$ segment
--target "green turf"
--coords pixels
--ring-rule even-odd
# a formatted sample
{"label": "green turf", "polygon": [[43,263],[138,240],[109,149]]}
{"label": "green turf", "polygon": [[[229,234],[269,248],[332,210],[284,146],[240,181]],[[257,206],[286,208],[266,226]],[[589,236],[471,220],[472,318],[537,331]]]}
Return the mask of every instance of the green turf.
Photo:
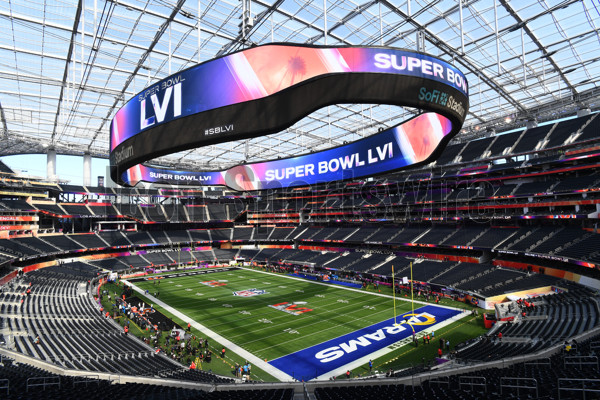
{"label": "green turf", "polygon": [[[135,282],[140,289],[148,289],[151,295],[159,290],[161,300],[262,359],[271,360],[393,317],[393,298],[377,296],[368,291],[349,291],[333,285],[322,285],[309,281],[289,279],[282,276],[245,269],[240,270],[162,279],[159,286],[152,281]],[[426,348],[412,349],[408,345],[373,361],[377,370],[394,369],[432,357]],[[438,333],[443,334],[447,331],[452,345],[483,333],[481,322],[465,318],[444,328]],[[314,310],[300,315],[291,315],[268,306],[284,302],[307,302],[301,306]],[[229,351],[226,360],[210,366],[215,373],[228,374],[233,363],[242,361]],[[251,288],[264,289],[268,294],[251,297],[234,296],[232,292]],[[396,314],[411,311],[411,303],[396,299]],[[258,380],[274,380],[267,374],[257,369],[252,371]],[[221,281],[226,285],[213,287],[203,285],[203,281]],[[367,373],[366,366],[364,371],[355,371],[355,376]],[[184,327],[188,321],[181,321],[173,319]],[[382,292],[392,294],[388,288],[382,288]],[[469,308],[460,302],[451,304]],[[162,312],[172,318],[171,314],[158,308]],[[423,305],[415,302],[415,309]],[[218,349],[221,345],[210,342]]]}
{"label": "green turf", "polygon": [[[142,289],[147,289],[152,293],[159,291],[161,300],[262,359],[271,360],[393,317],[393,299],[341,289],[330,285],[320,285],[309,281],[286,279],[279,276],[265,274],[249,270],[243,270],[167,279],[163,279],[159,287],[148,281],[135,283]],[[293,315],[268,307],[281,302],[307,302],[303,306],[314,310],[300,315]],[[234,296],[232,292],[252,288],[267,290],[267,294],[251,297]],[[396,307],[398,313],[411,311],[411,303],[398,301]],[[227,281],[225,286],[211,287],[201,284],[200,281]]]}

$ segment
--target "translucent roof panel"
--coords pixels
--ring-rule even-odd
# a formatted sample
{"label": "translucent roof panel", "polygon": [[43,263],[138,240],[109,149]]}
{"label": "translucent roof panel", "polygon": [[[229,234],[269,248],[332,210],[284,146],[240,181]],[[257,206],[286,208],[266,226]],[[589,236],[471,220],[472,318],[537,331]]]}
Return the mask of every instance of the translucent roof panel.
{"label": "translucent roof panel", "polygon": [[[65,154],[90,154],[100,157],[108,157],[108,133],[111,119],[119,108],[139,91],[165,77],[203,61],[251,46],[275,42],[328,45],[381,45],[424,51],[453,63],[466,74],[470,88],[470,110],[461,136],[468,139],[476,132],[508,129],[534,118],[542,121],[575,114],[579,108],[599,109],[600,43],[600,4],[594,1],[482,0],[392,1],[214,0],[30,0],[26,2],[0,1],[0,116],[0,155],[45,152],[50,146]],[[385,105],[340,104],[319,109],[282,132],[262,138],[214,145],[173,154],[153,160],[153,164],[182,168],[209,169],[225,168],[236,164],[290,156],[324,149],[362,138],[413,116],[418,110]],[[242,21],[249,21],[244,31]]]}

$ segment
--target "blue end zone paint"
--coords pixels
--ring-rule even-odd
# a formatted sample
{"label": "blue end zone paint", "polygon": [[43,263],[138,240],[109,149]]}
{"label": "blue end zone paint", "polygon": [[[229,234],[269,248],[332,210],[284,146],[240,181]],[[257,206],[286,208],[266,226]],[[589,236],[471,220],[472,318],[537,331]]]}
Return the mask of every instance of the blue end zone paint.
{"label": "blue end zone paint", "polygon": [[[294,353],[275,359],[268,363],[298,380],[308,380],[324,374],[408,337],[412,335],[411,325],[404,323],[397,327],[394,326],[394,318],[387,320]],[[425,330],[430,330],[432,326],[443,321],[460,314],[460,310],[444,308],[431,305],[428,305],[415,310],[415,314],[428,314],[435,317],[435,321],[428,320],[426,316],[417,318],[423,324],[417,325],[413,319],[412,327],[416,333]],[[397,323],[404,322],[404,316],[412,313],[403,313],[397,317]]]}
{"label": "blue end zone paint", "polygon": [[[325,283],[339,285],[355,288],[361,288],[363,287],[359,284],[347,282],[339,281],[331,280],[333,281],[322,281],[320,282]],[[291,273],[287,275],[314,281],[317,281],[317,277],[303,274]]]}

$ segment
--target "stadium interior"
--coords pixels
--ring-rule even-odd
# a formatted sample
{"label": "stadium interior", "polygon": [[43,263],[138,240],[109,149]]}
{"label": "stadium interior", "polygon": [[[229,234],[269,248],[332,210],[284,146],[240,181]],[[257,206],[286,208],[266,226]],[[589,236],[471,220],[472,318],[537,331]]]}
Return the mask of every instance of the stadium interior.
{"label": "stadium interior", "polygon": [[[80,397],[215,399],[377,399],[411,397],[427,399],[600,398],[600,172],[600,106],[598,42],[599,4],[593,0],[556,2],[526,1],[522,5],[506,1],[360,2],[249,1],[223,2],[90,0],[45,2],[35,0],[28,6],[0,5],[0,18],[10,33],[0,35],[0,50],[5,55],[0,82],[13,82],[0,90],[2,132],[0,156],[19,154],[62,154],[108,158],[108,123],[121,104],[146,87],[176,71],[243,48],[275,41],[335,45],[381,45],[429,52],[462,68],[470,83],[470,110],[462,130],[449,144],[438,159],[426,165],[373,177],[300,187],[238,192],[222,187],[143,185],[120,187],[110,182],[75,184],[56,176],[37,177],[0,162],[0,396],[7,399]],[[486,333],[453,345],[453,351],[435,365],[425,361],[351,379],[270,382],[204,369],[191,369],[188,363],[157,352],[155,346],[134,335],[123,334],[123,321],[104,314],[100,298],[107,280],[231,265],[315,276],[331,275],[348,284],[379,282],[387,286],[400,283],[399,294],[410,290],[428,292],[485,315]],[[278,135],[210,146],[153,159],[153,166],[221,169],[249,161],[262,161],[320,150],[349,142],[418,114],[418,110],[377,105],[336,105],[316,112]],[[47,38],[39,44],[20,37],[28,28]]]}

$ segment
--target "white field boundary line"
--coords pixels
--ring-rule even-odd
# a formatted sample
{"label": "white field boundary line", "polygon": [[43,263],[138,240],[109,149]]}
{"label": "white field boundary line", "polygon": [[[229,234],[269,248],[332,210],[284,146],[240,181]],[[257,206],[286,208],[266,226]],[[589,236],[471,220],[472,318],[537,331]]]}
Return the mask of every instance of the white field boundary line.
{"label": "white field boundary line", "polygon": [[[395,343],[349,363],[325,374],[322,374],[313,380],[327,380],[331,377],[343,375],[348,370],[352,371],[354,369],[358,368],[367,364],[370,359],[376,359],[407,345],[413,342],[412,335]],[[421,331],[423,334],[427,332],[436,331],[467,316],[472,315],[468,312],[462,312],[455,316],[429,327],[425,330]],[[435,342],[431,346],[435,347]]]}
{"label": "white field boundary line", "polygon": [[[328,313],[338,313],[342,312],[346,313],[348,308],[349,312],[357,306],[367,305],[371,300],[366,297],[360,297],[364,299],[357,304],[352,303],[350,304],[343,304],[334,309],[326,310],[323,312]],[[321,306],[332,305],[331,300],[317,298],[312,300],[315,296],[313,295],[305,298],[310,298],[311,305],[317,308],[316,304],[323,305]],[[288,321],[286,314],[282,313],[280,317],[271,318],[274,323],[271,327],[275,327],[278,324],[285,325]],[[238,336],[248,336],[247,333],[238,334],[232,336],[227,334],[233,329],[238,332],[239,328],[229,328],[225,327],[221,332],[234,340]],[[182,300],[171,302],[172,307],[176,307],[189,303],[189,300],[182,299]],[[214,317],[206,320],[212,322],[209,324],[215,328],[228,324],[226,323],[218,323],[216,324],[212,323],[213,319],[217,319],[221,317]],[[318,317],[315,317],[310,314],[306,314],[305,316],[312,320]],[[261,301],[266,306],[270,305],[272,301]],[[254,319],[256,316],[252,316],[245,318],[240,318],[240,320],[250,319]],[[381,313],[386,312],[386,310],[381,310],[376,313]],[[364,319],[355,317],[354,319],[360,321]],[[276,294],[272,292],[269,292],[269,294]],[[365,292],[360,292],[361,296]],[[302,281],[301,283],[306,283],[306,281]],[[354,311],[358,312],[361,310],[356,310]],[[277,320],[282,322],[274,322]],[[316,321],[320,323],[321,321]]]}
{"label": "white field boundary line", "polygon": [[[345,304],[334,310],[324,311],[326,313],[343,313],[347,315],[351,314],[353,309],[369,302],[370,301],[368,297],[364,296],[362,301],[357,304]],[[308,334],[303,334],[296,337],[288,338],[285,339],[286,343],[291,343],[297,341],[304,340],[308,337],[317,335],[321,335],[325,332],[336,329],[339,329],[339,325],[330,322],[333,326]],[[267,336],[261,335],[262,328],[251,335],[258,338],[256,339],[244,342],[246,345],[266,340],[267,339],[276,337],[281,335],[286,336],[284,333],[280,332]],[[269,324],[268,328],[281,327],[287,327],[289,319],[287,319],[285,314],[281,313],[283,315],[278,318],[281,322]],[[307,314],[306,317],[311,317],[311,322],[303,326],[305,327],[329,321],[320,319],[313,321],[314,316]],[[260,354],[265,351],[277,346],[278,345],[274,345],[253,350],[255,354]],[[242,337],[247,337],[249,333],[242,333],[244,334],[228,335],[231,340],[236,340]],[[350,317],[355,321],[366,322],[370,325],[373,322],[366,321],[362,318],[354,317]],[[382,308],[380,311],[377,311],[371,315],[383,314],[390,311]],[[225,325],[225,323],[219,324],[212,324],[213,328]],[[230,332],[230,329],[225,329],[220,332],[226,334]],[[368,292],[359,291],[360,295],[369,294]],[[179,304],[173,303],[173,307],[177,307]],[[302,280],[302,284],[306,283],[306,280]],[[183,305],[186,301],[179,302]],[[345,311],[347,308],[350,312],[348,313]],[[362,310],[358,309],[355,311],[358,312]],[[281,275],[276,275],[277,277],[281,277]],[[327,300],[323,303],[327,304]],[[269,302],[265,302],[266,306]],[[345,332],[339,335],[346,334]],[[351,331],[346,333],[352,333]]]}
{"label": "white field boundary line", "polygon": [[[297,280],[304,282],[308,282],[313,284],[322,285],[335,288],[367,294],[393,299],[394,296],[378,293],[369,292],[341,285],[323,283],[302,278],[289,276],[285,274],[278,274],[264,271],[249,269],[245,267],[239,267],[243,270],[266,274],[270,275],[283,277],[288,279]],[[449,309],[459,311],[465,311],[462,309],[458,308],[444,305],[429,303],[417,300],[413,302],[424,305],[432,305],[437,307]],[[397,301],[411,302],[411,300],[400,297],[396,297]]]}
{"label": "white field boundary line", "polygon": [[[313,325],[321,323],[327,323],[332,326],[307,334],[303,334],[285,339],[286,343],[293,343],[297,341],[305,340],[307,338],[314,336],[321,335],[325,332],[337,329],[339,330],[339,325],[334,323],[327,320],[320,320],[303,325],[303,327],[313,326]],[[275,337],[282,334],[280,331],[279,333],[272,335],[266,336],[247,342],[248,344],[256,342],[265,339]],[[271,346],[261,348],[256,350],[258,352],[262,352],[278,346],[276,344]],[[354,317],[350,316],[353,321],[359,321],[364,323],[365,321],[361,318]],[[380,314],[389,311],[384,309],[383,311],[379,311],[372,315]],[[339,333],[338,336],[352,333],[354,331],[350,331],[346,333]],[[373,324],[372,322],[368,322],[368,326]],[[274,325],[270,325],[269,327],[276,326]],[[354,307],[354,305],[350,305],[350,307]],[[284,326],[284,324],[280,324],[278,325]],[[296,328],[301,330],[303,328]],[[340,310],[336,310],[339,312]]]}
{"label": "white field boundary line", "polygon": [[244,349],[203,325],[194,320],[177,310],[151,295],[144,293],[146,292],[126,280],[121,280],[126,284],[130,286],[138,293],[149,299],[154,303],[162,307],[173,315],[184,321],[189,321],[192,326],[213,340],[230,349],[237,354],[250,362],[259,368],[281,381],[293,381],[294,378],[267,363],[263,360]]}
{"label": "white field boundary line", "polygon": [[[320,376],[314,380],[329,380],[330,377],[337,376],[344,374],[347,370],[351,370],[367,364],[370,359],[379,358],[412,342],[412,336],[406,338],[368,355],[360,358]],[[372,293],[357,289],[346,287],[342,285],[328,284],[290,276],[283,274],[278,274],[257,270],[242,268],[247,270],[271,275],[284,277],[290,279],[342,289],[382,297],[393,298],[394,296],[387,295],[379,293]],[[453,307],[419,301],[413,302],[425,305],[431,305],[437,307],[460,311],[457,315],[437,324],[433,325],[423,332],[423,334],[427,331],[438,330],[459,320],[472,314],[461,309]],[[406,302],[411,302],[408,299],[396,298]]]}

